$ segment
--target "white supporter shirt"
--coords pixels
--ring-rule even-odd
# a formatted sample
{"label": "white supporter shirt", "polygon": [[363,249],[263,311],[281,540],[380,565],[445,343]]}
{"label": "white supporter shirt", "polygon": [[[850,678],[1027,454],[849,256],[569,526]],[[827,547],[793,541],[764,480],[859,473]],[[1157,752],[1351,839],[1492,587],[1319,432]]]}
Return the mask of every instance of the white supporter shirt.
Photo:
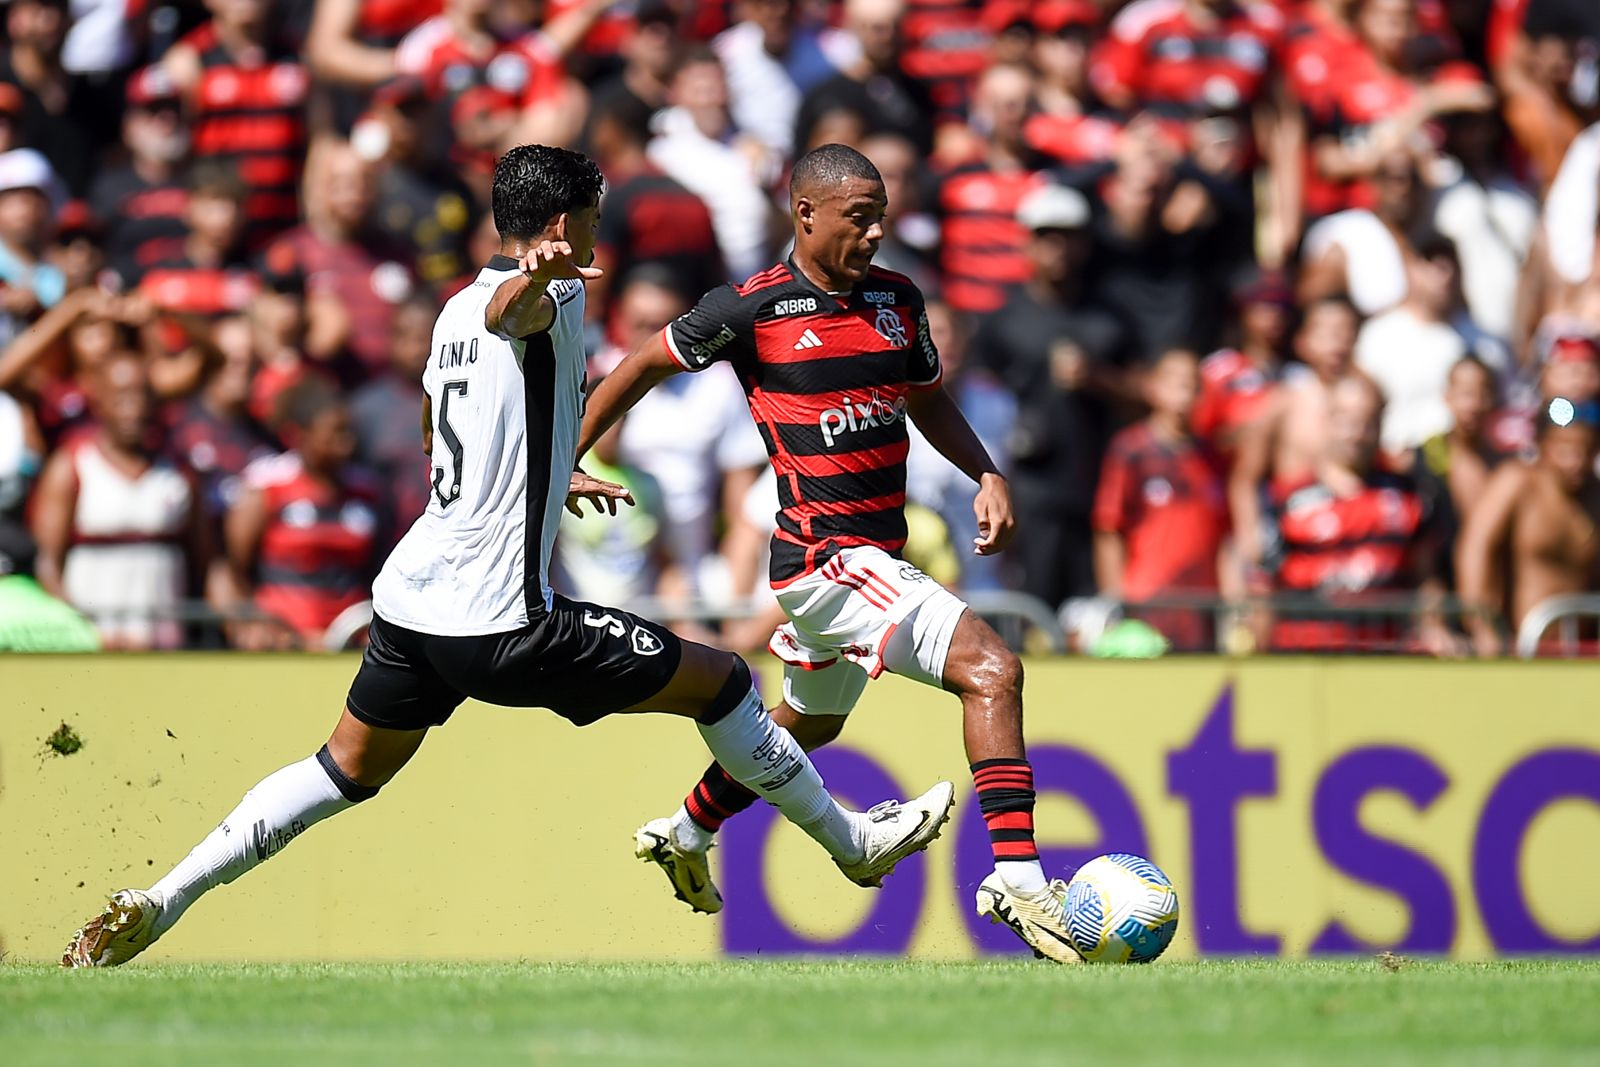
{"label": "white supporter shirt", "polygon": [[1353,209],[1331,215],[1315,223],[1306,233],[1302,260],[1307,264],[1319,258],[1332,246],[1337,245],[1344,252],[1346,268],[1346,288],[1352,303],[1363,316],[1371,316],[1392,308],[1406,297],[1408,289],[1403,253],[1397,241],[1375,214],[1363,209]]}
{"label": "white supporter shirt", "polygon": [[1383,450],[1396,454],[1417,446],[1433,436],[1451,429],[1452,419],[1444,398],[1450,368],[1467,353],[1467,345],[1459,333],[1447,324],[1422,321],[1407,308],[1399,308],[1370,319],[1361,329],[1355,351],[1356,365],[1380,387],[1386,402],[1380,431]]}
{"label": "white supporter shirt", "polygon": [[550,608],[549,562],[576,457],[585,384],[584,291],[581,281],[554,280],[546,291],[556,304],[556,317],[546,332],[515,340],[489,331],[484,324],[487,305],[501,283],[517,275],[516,261],[496,255],[469,286],[448,301],[436,321],[422,385],[430,399],[433,426],[432,491],[427,508],[392,552],[373,586],[374,611],[384,620],[423,633],[442,636],[475,636],[514,631]]}
{"label": "white supporter shirt", "polygon": [[722,475],[730,471],[767,465],[766,449],[748,410],[745,395],[731,366],[719,363],[698,374],[673,375],[643,397],[628,415],[622,429],[621,452],[625,461],[651,475],[661,488],[669,542],[674,559],[694,574],[702,559],[712,551],[717,499]]}
{"label": "white supporter shirt", "polygon": [[650,161],[705,202],[711,215],[714,233],[731,278],[745,279],[770,265],[768,251],[769,221],[774,210],[748,155],[735,146],[708,137],[699,130],[690,114],[681,108],[667,108],[652,121],[657,134],[646,149]]}
{"label": "white supporter shirt", "polygon": [[1518,281],[1538,224],[1538,203],[1527,191],[1507,178],[1497,178],[1485,186],[1463,179],[1441,192],[1434,216],[1436,228],[1455,243],[1460,264],[1463,294],[1474,321],[1487,333],[1501,340],[1512,336],[1515,325],[1515,306]]}

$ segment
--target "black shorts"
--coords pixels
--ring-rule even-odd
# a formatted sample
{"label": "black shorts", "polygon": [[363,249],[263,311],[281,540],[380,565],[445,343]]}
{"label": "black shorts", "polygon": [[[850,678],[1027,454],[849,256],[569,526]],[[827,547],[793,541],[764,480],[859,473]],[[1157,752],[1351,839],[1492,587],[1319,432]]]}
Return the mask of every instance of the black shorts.
{"label": "black shorts", "polygon": [[547,708],[581,727],[640,703],[664,689],[676,671],[682,655],[681,641],[664,627],[621,610],[555,597],[552,609],[522,629],[495,635],[452,637],[423,634],[374,617],[362,664],[347,696],[348,709],[361,721],[379,728],[414,730],[442,724],[467,697],[502,706]]}

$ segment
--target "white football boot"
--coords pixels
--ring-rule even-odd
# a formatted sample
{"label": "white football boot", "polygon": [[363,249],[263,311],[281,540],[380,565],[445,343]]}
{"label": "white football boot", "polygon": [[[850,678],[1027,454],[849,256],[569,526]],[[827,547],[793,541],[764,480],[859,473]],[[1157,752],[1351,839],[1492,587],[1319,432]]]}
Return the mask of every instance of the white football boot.
{"label": "white football boot", "polygon": [[890,874],[900,860],[924,849],[939,836],[953,808],[954,785],[944,780],[920,796],[906,802],[884,801],[867,811],[867,837],[863,859],[850,864],[834,860],[848,879],[863,887],[880,887],[883,878]]}
{"label": "white football boot", "polygon": [[639,859],[656,864],[666,875],[678,899],[688,903],[695,912],[716,913],[723,908],[723,898],[711,878],[707,852],[698,852],[680,847],[673,838],[671,818],[657,818],[644,825],[634,834],[635,854]]}
{"label": "white football boot", "polygon": [[988,916],[992,922],[1005,923],[1038,957],[1062,964],[1078,964],[1084,962],[1071,944],[1065,918],[1066,883],[1058,878],[1035,895],[1023,895],[1008,888],[997,871],[984,878],[976,893],[976,909],[979,917]]}
{"label": "white football boot", "polygon": [[61,966],[67,968],[113,967],[127,962],[149,947],[156,939],[154,931],[155,923],[161,909],[159,898],[140,890],[121,890],[112,896],[102,912],[89,920],[73,936],[62,957]]}

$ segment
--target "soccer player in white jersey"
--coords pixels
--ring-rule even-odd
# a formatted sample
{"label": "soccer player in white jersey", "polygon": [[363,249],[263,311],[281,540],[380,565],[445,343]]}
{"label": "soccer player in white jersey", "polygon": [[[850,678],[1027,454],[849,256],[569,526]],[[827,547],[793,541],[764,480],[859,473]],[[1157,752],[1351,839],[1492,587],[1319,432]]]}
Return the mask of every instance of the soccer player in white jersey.
{"label": "soccer player in white jersey", "polygon": [[113,966],[128,961],[164,934],[204,892],[231,881],[276,854],[310,826],[372,797],[409,761],[433,726],[440,725],[469,697],[504,706],[548,708],[581,727],[612,713],[659,712],[691,717],[721,766],[823,845],[851,881],[877,886],[902,858],[927,846],[949,815],[953,787],[945,781],[909,803],[885,802],[864,815],[835,803],[802,748],[766,713],[744,661],[731,654],[680,640],[667,629],[618,609],[573,602],[552,593],[546,577],[561,510],[588,499],[597,510],[629,499],[624,488],[573,472],[584,401],[584,280],[601,274],[591,264],[603,179],[590,159],[566,150],[534,145],[511,149],[496,165],[491,206],[502,247],[470,285],[446,304],[434,328],[422,420],[424,447],[432,459],[432,495],[426,510],[392,553],[374,585],[374,618],[365,655],[332,736],[318,752],[263,779],[188,856],[149,889],[122,889],[74,935],[61,961],[65,967]]}

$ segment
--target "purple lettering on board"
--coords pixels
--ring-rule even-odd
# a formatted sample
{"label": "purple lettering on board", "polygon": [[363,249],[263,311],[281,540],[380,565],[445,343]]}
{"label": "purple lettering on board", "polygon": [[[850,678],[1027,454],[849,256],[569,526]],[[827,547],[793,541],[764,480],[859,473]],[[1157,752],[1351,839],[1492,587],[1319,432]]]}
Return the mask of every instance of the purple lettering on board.
{"label": "purple lettering on board", "polygon": [[[1550,803],[1567,798],[1583,798],[1600,804],[1600,752],[1578,749],[1552,749],[1533,754],[1512,767],[1492,790],[1480,817],[1473,847],[1472,876],[1479,910],[1492,944],[1501,952],[1595,953],[1600,950],[1600,935],[1577,941],[1564,941],[1542,928],[1528,906],[1519,870],[1523,841],[1532,822]],[[1574,842],[1573,849],[1592,849],[1592,842]],[[1579,900],[1593,900],[1593,896],[1576,889]]]}
{"label": "purple lettering on board", "polygon": [[[1033,768],[1036,794],[1058,793],[1074,797],[1088,809],[1099,826],[1098,838],[1080,845],[1038,847],[1047,876],[1069,879],[1078,866],[1102,854],[1119,850],[1147,856],[1147,842],[1135,802],[1113,773],[1090,754],[1071,746],[1042,744],[1029,746],[1028,755]],[[1007,927],[978,918],[972,904],[978,883],[996,868],[986,826],[975,795],[958,805],[959,821],[956,838],[956,875],[958,904],[974,943],[981,952],[1019,952],[1027,949]],[[1045,826],[1042,836],[1049,838],[1049,829]]]}
{"label": "purple lettering on board", "polygon": [[1239,914],[1237,832],[1235,810],[1240,800],[1248,796],[1273,796],[1276,790],[1275,756],[1271,751],[1238,749],[1233,740],[1234,687],[1230,681],[1219,694],[1207,718],[1186,749],[1169,753],[1167,761],[1168,791],[1187,800],[1190,809],[1191,884],[1185,906],[1200,951],[1221,954],[1278,953],[1281,940],[1274,934],[1251,934],[1243,928]]}
{"label": "purple lettering on board", "polygon": [[1392,892],[1404,901],[1411,915],[1408,930],[1398,942],[1379,946],[1360,941],[1336,919],[1323,928],[1309,947],[1313,953],[1369,952],[1380,947],[1417,952],[1448,953],[1456,933],[1456,909],[1451,889],[1444,875],[1425,856],[1369,832],[1360,824],[1359,811],[1363,799],[1376,790],[1398,791],[1419,810],[1427,809],[1448,786],[1448,778],[1435,763],[1419,753],[1400,747],[1375,746],[1348,751],[1325,769],[1317,785],[1313,803],[1313,819],[1317,841],[1328,862],[1353,879]]}
{"label": "purple lettering on board", "polygon": [[[834,939],[811,939],[793,929],[775,912],[768,892],[764,860],[768,837],[780,814],[768,804],[758,804],[727,822],[720,836],[721,855],[717,870],[726,901],[721,927],[724,951],[730,954],[902,954],[908,949],[923,907],[926,878],[924,854],[916,854],[901,862],[879,890],[861,890],[872,898],[871,910],[857,927]],[[838,744],[810,753],[829,789],[841,802],[863,810],[881,800],[906,795],[892,777],[873,760],[859,752]],[[832,867],[830,861],[819,845],[812,849],[816,863]]]}

